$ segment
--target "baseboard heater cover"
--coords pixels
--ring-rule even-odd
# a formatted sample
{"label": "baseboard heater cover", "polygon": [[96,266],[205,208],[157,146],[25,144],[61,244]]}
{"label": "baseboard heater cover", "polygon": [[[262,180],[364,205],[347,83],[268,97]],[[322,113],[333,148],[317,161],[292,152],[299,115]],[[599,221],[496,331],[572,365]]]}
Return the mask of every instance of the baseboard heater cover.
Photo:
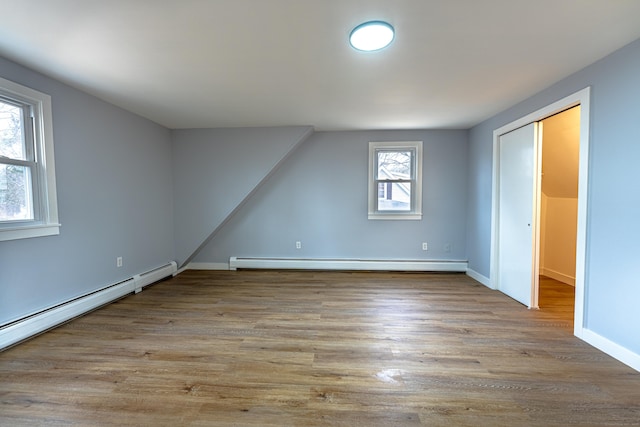
{"label": "baseboard heater cover", "polygon": [[174,274],[177,270],[177,263],[173,261],[164,265],[107,287],[16,321],[0,328],[0,350],[4,349],[57,326],[61,324],[132,293],[138,293],[145,287]]}
{"label": "baseboard heater cover", "polygon": [[134,292],[137,293],[141,291],[145,287],[169,276],[175,275],[177,271],[177,264],[175,261],[171,261],[171,262],[167,264],[151,270],[141,274],[135,275],[133,278],[135,285]]}
{"label": "baseboard heater cover", "polygon": [[253,258],[231,257],[229,263],[229,270],[246,269],[273,269],[348,270],[405,271],[442,272],[467,272],[467,261],[438,261],[416,260],[375,260],[353,259],[305,259],[283,258]]}

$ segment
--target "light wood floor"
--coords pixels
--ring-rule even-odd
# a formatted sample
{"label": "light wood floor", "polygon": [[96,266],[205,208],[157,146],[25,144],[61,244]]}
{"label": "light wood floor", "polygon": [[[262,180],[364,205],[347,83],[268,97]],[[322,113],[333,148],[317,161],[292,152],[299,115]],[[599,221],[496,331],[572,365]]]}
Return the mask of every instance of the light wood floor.
{"label": "light wood floor", "polygon": [[0,353],[0,426],[68,425],[221,426],[597,426],[640,425],[640,374],[572,336],[571,288],[543,279],[540,311],[532,311],[460,274],[238,271],[234,272],[205,272],[187,271],[20,345]]}

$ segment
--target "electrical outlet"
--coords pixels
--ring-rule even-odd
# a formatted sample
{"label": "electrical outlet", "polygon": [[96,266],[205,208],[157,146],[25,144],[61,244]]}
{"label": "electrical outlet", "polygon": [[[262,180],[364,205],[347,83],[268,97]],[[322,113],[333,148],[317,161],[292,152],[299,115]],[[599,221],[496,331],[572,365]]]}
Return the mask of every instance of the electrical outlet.
{"label": "electrical outlet", "polygon": [[123,258],[121,257],[117,257],[116,262],[116,266],[119,268],[123,266]]}
{"label": "electrical outlet", "polygon": [[296,247],[296,249],[301,249],[302,245],[301,246],[301,241],[296,241],[295,245]]}
{"label": "electrical outlet", "polygon": [[428,246],[427,242],[423,242],[422,245],[422,249],[423,251],[427,251],[428,250]]}

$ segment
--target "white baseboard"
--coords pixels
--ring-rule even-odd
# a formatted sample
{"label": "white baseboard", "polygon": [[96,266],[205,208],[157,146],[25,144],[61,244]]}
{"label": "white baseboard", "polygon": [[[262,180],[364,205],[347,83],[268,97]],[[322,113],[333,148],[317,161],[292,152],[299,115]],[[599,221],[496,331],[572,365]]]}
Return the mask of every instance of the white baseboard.
{"label": "white baseboard", "polygon": [[484,285],[492,289],[491,283],[490,279],[483,275],[477,272],[472,269],[467,269],[466,274],[470,277]]}
{"label": "white baseboard", "polygon": [[228,263],[206,263],[192,262],[183,267],[182,271],[187,270],[229,270],[230,268]]}
{"label": "white baseboard", "polygon": [[175,261],[171,261],[171,262],[167,264],[148,271],[134,276],[135,286],[134,292],[137,293],[141,291],[143,287],[147,286],[169,276],[172,276],[177,270],[177,264]]}
{"label": "white baseboard", "polygon": [[467,272],[467,261],[437,261],[415,260],[372,260],[350,259],[304,259],[282,258],[247,258],[231,257],[229,263],[229,270],[244,269],[289,269],[312,270],[354,270],[387,271],[413,271],[436,272]]}
{"label": "white baseboard", "polygon": [[620,345],[609,340],[594,332],[587,329],[583,329],[578,337],[582,339],[586,342],[639,372],[640,372],[640,355]]}
{"label": "white baseboard", "polygon": [[81,297],[56,306],[49,309],[14,322],[0,328],[0,350],[8,347],[55,327],[63,323],[123,297],[128,294],[140,292],[144,287],[173,274],[178,267],[174,261],[165,265],[137,275],[126,280]]}
{"label": "white baseboard", "polygon": [[558,272],[554,270],[545,268],[541,268],[540,273],[541,274],[547,277],[554,279],[563,283],[568,284],[575,287],[575,277]]}

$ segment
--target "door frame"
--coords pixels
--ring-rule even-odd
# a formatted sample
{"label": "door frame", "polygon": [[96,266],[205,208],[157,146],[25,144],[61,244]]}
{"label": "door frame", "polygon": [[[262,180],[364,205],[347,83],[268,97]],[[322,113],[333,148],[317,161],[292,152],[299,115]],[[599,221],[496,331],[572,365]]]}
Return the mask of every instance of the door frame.
{"label": "door frame", "polygon": [[[493,131],[493,176],[491,230],[490,281],[491,289],[499,289],[498,266],[498,254],[500,249],[498,244],[499,198],[499,140],[500,136],[528,124],[541,121],[553,115],[578,105],[581,105],[580,128],[577,230],[576,254],[575,290],[574,335],[583,339],[584,321],[585,287],[587,231],[587,216],[589,177],[588,170],[589,166],[590,98],[590,86],[507,124]],[[539,215],[534,215],[535,225],[534,229],[539,235]],[[535,250],[533,266],[539,265],[539,251]],[[540,197],[541,188],[537,185],[537,193],[536,197]],[[538,159],[533,160],[537,163],[540,159],[541,151],[537,150]],[[537,292],[532,282],[532,292]],[[534,240],[540,238],[534,235]]]}

